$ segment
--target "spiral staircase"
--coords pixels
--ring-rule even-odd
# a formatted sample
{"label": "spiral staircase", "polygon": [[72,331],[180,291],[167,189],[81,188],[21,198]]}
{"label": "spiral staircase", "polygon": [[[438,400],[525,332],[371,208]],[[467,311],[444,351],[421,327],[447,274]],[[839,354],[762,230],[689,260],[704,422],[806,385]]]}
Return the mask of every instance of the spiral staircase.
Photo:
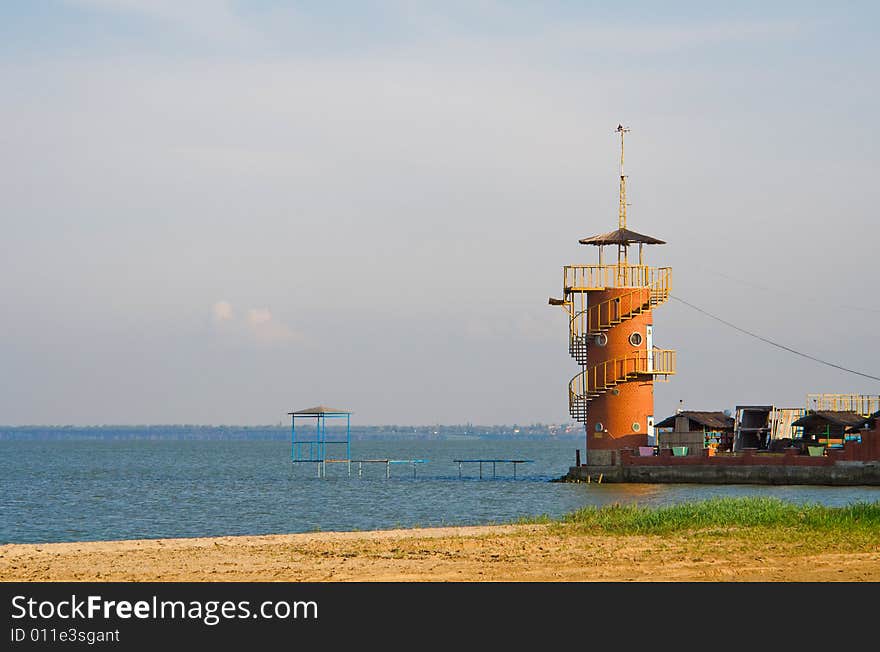
{"label": "spiral staircase", "polygon": [[[585,423],[590,401],[623,383],[648,376],[662,380],[675,373],[676,360],[675,351],[657,348],[636,351],[588,367],[589,350],[597,336],[666,302],[669,298],[670,270],[666,268],[647,268],[642,276],[644,283],[623,294],[586,307],[573,315],[570,321],[569,351],[573,358],[582,366],[582,370],[572,378],[569,384],[569,409],[571,417],[578,422]],[[568,286],[567,294],[580,291],[606,289],[598,287],[586,287]],[[627,282],[634,283],[631,274]]]}

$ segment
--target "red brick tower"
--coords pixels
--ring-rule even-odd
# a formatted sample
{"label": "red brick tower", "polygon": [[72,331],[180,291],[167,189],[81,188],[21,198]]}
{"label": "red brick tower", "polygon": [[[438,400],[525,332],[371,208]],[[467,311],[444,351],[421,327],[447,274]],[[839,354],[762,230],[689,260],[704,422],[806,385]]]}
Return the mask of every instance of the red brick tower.
{"label": "red brick tower", "polygon": [[[653,384],[655,379],[665,380],[675,372],[675,351],[654,347],[652,309],[667,300],[671,289],[671,267],[650,267],[644,264],[644,245],[665,244],[662,240],[628,230],[626,223],[626,176],[624,172],[624,134],[630,130],[618,125],[621,145],[619,223],[616,231],[578,240],[581,244],[597,246],[599,265],[572,265],[564,267],[563,299],[550,299],[551,305],[562,305],[569,314],[569,351],[582,368],[569,382],[569,407],[572,418],[586,425],[586,463],[603,465],[611,462],[610,451],[646,445],[653,442]],[[604,246],[617,246],[617,262],[608,264],[604,263]],[[638,264],[629,264],[628,248],[638,243]]]}

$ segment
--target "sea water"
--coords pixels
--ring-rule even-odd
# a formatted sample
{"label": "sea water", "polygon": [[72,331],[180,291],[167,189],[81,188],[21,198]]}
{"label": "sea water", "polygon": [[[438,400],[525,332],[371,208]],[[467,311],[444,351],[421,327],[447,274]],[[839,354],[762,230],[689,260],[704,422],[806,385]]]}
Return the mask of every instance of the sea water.
{"label": "sea water", "polygon": [[[0,543],[19,543],[364,530],[404,527],[503,523],[539,515],[559,516],[584,506],[617,503],[660,505],[724,496],[756,495],[836,506],[858,501],[880,501],[879,487],[770,486],[748,485],[571,484],[550,482],[566,473],[580,442],[569,440],[522,440],[514,439],[370,440],[352,442],[352,458],[427,459],[414,470],[408,465],[392,465],[390,479],[383,464],[365,464],[359,476],[356,463],[349,478],[347,464],[328,465],[326,476],[318,479],[315,464],[291,465],[289,441],[74,440],[0,441]],[[518,465],[514,479],[512,465],[504,464],[484,464],[482,480],[476,464],[463,464],[461,477],[455,459],[530,459],[531,463]]]}

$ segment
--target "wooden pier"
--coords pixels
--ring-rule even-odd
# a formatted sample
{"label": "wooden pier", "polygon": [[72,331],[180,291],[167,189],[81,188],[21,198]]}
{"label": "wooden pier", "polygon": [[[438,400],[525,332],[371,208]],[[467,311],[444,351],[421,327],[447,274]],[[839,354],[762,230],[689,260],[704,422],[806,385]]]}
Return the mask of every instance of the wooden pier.
{"label": "wooden pier", "polygon": [[496,464],[503,463],[508,463],[513,465],[513,477],[516,478],[517,464],[533,463],[533,460],[521,459],[456,459],[452,461],[458,464],[459,474],[460,479],[462,476],[462,466],[466,463],[474,463],[479,464],[479,476],[481,480],[483,476],[483,464],[492,464],[492,477],[496,478]]}
{"label": "wooden pier", "polygon": [[398,464],[407,464],[411,465],[413,478],[416,478],[416,465],[427,463],[428,459],[337,459],[329,458],[327,459],[298,459],[292,460],[292,464],[311,463],[316,464],[316,473],[318,478],[326,477],[326,466],[329,464],[345,464],[348,468],[348,477],[352,477],[352,466],[356,464],[358,477],[363,477],[363,468],[365,464],[384,464],[386,480],[391,478],[391,466]]}

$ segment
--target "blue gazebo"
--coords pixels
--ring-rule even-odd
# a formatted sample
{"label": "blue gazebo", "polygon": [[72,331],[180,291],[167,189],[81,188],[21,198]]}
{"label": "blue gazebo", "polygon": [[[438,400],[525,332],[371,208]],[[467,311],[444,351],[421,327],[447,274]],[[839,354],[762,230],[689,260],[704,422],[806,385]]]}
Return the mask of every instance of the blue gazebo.
{"label": "blue gazebo", "polygon": [[[350,411],[331,408],[324,405],[319,405],[314,407],[287,413],[292,417],[291,443],[291,461],[295,463],[300,462],[315,462],[323,464],[327,461],[327,447],[331,445],[345,445],[345,460],[351,461],[351,446]],[[326,419],[342,419],[346,419],[345,439],[327,439],[326,423]],[[314,438],[297,440],[296,424],[298,419],[315,419],[315,427]]]}

